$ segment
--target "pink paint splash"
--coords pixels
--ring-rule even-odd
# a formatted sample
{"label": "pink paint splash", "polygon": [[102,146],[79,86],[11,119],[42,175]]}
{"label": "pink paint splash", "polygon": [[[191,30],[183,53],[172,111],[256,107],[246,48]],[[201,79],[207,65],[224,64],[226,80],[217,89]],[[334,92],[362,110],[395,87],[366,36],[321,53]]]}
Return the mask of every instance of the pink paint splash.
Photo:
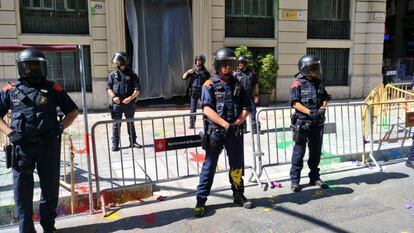
{"label": "pink paint splash", "polygon": [[190,156],[191,156],[190,160],[198,163],[203,163],[205,160],[205,155],[204,153],[200,153],[190,152]]}

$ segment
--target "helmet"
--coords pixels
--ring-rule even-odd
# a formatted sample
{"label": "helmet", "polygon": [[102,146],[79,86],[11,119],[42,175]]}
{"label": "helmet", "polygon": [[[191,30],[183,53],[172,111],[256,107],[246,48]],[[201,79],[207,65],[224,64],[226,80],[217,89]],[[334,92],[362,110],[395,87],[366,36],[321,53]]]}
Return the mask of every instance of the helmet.
{"label": "helmet", "polygon": [[239,56],[238,58],[238,62],[241,63],[242,62],[249,63],[249,59],[245,56]]}
{"label": "helmet", "polygon": [[304,75],[308,75],[311,71],[318,72],[320,73],[318,74],[322,74],[321,62],[318,56],[312,55],[307,54],[307,55],[302,56],[299,60],[298,65],[298,69],[300,73]]}
{"label": "helmet", "polygon": [[19,75],[22,78],[29,78],[46,77],[47,73],[47,60],[44,54],[40,51],[34,48],[28,48],[24,50],[17,56],[16,61],[17,66]]}
{"label": "helmet", "polygon": [[118,61],[123,61],[125,65],[129,63],[128,62],[127,56],[125,52],[115,52],[114,57],[113,55],[112,61],[114,64]]}
{"label": "helmet", "polygon": [[230,65],[234,70],[236,63],[236,56],[233,50],[228,48],[219,48],[215,53],[213,59],[213,65],[216,71],[218,71],[222,65],[227,64],[225,65]]}
{"label": "helmet", "polygon": [[206,59],[207,58],[203,55],[202,54],[195,56],[194,61],[195,64],[197,60],[201,61],[204,66]]}

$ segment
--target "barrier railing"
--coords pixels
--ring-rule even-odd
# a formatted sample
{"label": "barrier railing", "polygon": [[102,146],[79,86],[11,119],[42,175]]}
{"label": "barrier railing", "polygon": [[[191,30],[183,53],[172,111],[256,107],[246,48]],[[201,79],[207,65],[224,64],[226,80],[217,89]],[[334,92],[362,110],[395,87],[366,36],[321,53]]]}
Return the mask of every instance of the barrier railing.
{"label": "barrier railing", "polygon": [[[95,182],[97,200],[101,200],[103,190],[109,190],[121,187],[126,187],[131,185],[146,184],[175,180],[199,175],[205,156],[204,150],[200,149],[201,141],[199,135],[199,131],[203,131],[202,120],[203,114],[182,114],[178,115],[173,115],[117,120],[100,121],[94,124],[91,131]],[[111,136],[112,132],[111,128],[113,123],[121,123],[120,138],[120,151],[111,151]],[[137,142],[143,146],[142,148],[135,148],[129,147],[129,142],[128,129],[126,124],[134,121],[137,138]],[[223,172],[229,169],[226,156],[220,155],[216,172]],[[187,129],[187,123],[190,116],[195,116],[197,123],[195,129]],[[245,149],[245,155],[252,154],[253,147],[246,146]],[[245,156],[245,164],[253,164],[249,156]],[[101,205],[103,212],[105,212],[105,205]],[[246,170],[253,167],[245,166]],[[226,154],[225,149],[221,154]],[[245,145],[251,145],[251,143],[245,143]]]}
{"label": "barrier railing", "polygon": [[[369,110],[369,106],[363,103],[348,103],[346,104],[339,104],[329,105],[326,111],[326,120],[324,130],[322,153],[321,159],[330,159],[334,158],[360,155],[364,158],[366,153],[381,171],[381,167],[374,158],[372,144],[367,148],[363,133],[362,115],[365,107]],[[257,164],[257,174],[260,178],[263,173],[267,182],[271,186],[270,180],[266,170],[268,167],[292,163],[291,159],[294,143],[292,139],[292,133],[290,129],[291,122],[290,117],[294,109],[287,107],[278,107],[276,108],[269,108],[258,111],[256,118],[261,126],[260,134],[257,134],[257,151],[255,154],[255,160],[254,164]]]}

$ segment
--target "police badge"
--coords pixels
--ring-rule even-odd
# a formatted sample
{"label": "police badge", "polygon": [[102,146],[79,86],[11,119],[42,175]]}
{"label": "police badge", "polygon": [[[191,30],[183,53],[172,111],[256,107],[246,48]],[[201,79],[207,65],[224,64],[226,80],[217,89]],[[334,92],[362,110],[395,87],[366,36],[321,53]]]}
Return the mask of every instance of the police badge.
{"label": "police badge", "polygon": [[47,97],[43,96],[40,96],[40,98],[39,103],[43,105],[46,104],[47,104]]}

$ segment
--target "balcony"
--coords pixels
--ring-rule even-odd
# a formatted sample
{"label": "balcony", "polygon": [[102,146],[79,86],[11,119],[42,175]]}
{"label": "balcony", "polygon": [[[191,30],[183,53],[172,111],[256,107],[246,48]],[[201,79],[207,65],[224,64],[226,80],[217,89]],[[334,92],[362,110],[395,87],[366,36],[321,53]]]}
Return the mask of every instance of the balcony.
{"label": "balcony", "polygon": [[346,20],[337,21],[321,20],[308,20],[308,33],[307,35],[308,39],[350,39],[350,21]]}
{"label": "balcony", "polygon": [[21,17],[21,27],[22,33],[29,33],[52,34],[89,34],[89,28],[88,11],[66,11],[44,10],[22,9],[20,10]]}
{"label": "balcony", "polygon": [[274,38],[274,18],[249,17],[239,17],[225,16],[225,37],[241,37],[262,38]]}

